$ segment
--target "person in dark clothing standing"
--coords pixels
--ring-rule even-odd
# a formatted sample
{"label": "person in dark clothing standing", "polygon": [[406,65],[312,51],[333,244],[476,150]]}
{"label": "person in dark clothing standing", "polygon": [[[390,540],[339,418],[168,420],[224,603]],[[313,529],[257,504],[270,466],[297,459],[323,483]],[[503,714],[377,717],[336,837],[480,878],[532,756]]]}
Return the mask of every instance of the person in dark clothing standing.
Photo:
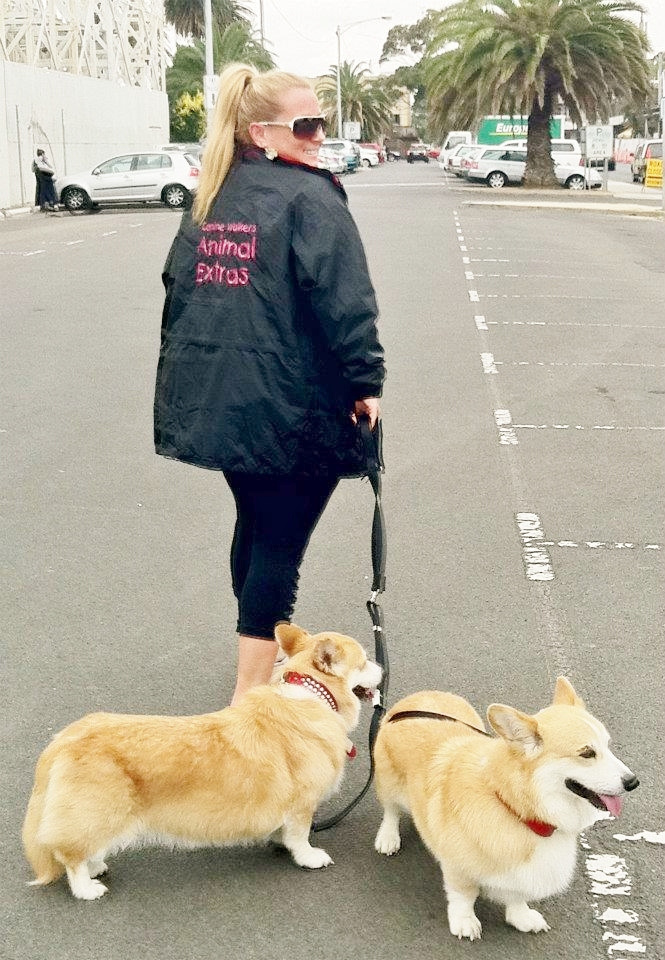
{"label": "person in dark clothing standing", "polygon": [[39,185],[38,204],[42,212],[55,210],[57,206],[57,197],[54,184],[54,168],[50,164],[43,148],[36,151],[36,158],[33,165],[33,172],[35,172]]}
{"label": "person in dark clothing standing", "polygon": [[309,539],[340,478],[363,476],[367,469],[357,418],[365,415],[376,430],[385,371],[383,350],[377,335],[377,305],[362,244],[339,180],[316,165],[326,123],[310,83],[299,76],[275,70],[262,74],[246,64],[233,64],[223,72],[193,208],[186,212],[164,267],[165,298],[155,398],[155,446],[158,454],[223,472],[235,500],[237,517],[231,550],[232,585],[238,604],[238,667],[233,703],[249,689],[270,679],[278,648],[274,635],[275,624],[291,618],[296,598],[299,570]]}

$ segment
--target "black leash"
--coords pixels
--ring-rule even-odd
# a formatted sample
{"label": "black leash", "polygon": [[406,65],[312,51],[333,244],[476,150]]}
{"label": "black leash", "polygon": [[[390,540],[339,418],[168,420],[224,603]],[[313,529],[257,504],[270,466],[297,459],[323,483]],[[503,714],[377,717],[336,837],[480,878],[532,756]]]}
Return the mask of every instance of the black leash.
{"label": "black leash", "polygon": [[461,724],[474,731],[489,737],[492,735],[473,725],[452,716],[430,711],[413,709],[415,710],[407,710],[396,712],[389,717],[387,723],[408,719],[432,719],[442,721],[449,721]]}
{"label": "black leash", "polygon": [[372,624],[375,649],[375,660],[382,669],[382,678],[374,698],[374,706],[369,731],[369,745],[370,765],[367,781],[357,796],[350,801],[341,811],[325,820],[312,823],[312,831],[317,832],[328,829],[338,823],[350,813],[366,795],[374,776],[374,745],[381,721],[386,712],[386,704],[389,681],[389,664],[385,638],[383,614],[377,598],[385,589],[385,571],[387,551],[387,538],[381,498],[382,493],[381,476],[383,468],[381,422],[377,421],[374,431],[370,429],[368,417],[360,417],[359,423],[368,469],[367,476],[374,492],[375,502],[372,525],[371,548],[373,579],[370,597],[366,605]]}

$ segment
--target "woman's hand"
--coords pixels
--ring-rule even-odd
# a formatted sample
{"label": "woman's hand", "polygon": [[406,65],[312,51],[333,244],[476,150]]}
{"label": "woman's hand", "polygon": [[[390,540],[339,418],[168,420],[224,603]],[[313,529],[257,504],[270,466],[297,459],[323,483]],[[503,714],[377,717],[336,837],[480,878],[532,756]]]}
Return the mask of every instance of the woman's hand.
{"label": "woman's hand", "polygon": [[380,410],[379,399],[374,397],[370,397],[355,401],[354,407],[354,411],[351,415],[352,422],[357,423],[358,416],[367,416],[369,420],[371,429],[373,429],[380,416]]}

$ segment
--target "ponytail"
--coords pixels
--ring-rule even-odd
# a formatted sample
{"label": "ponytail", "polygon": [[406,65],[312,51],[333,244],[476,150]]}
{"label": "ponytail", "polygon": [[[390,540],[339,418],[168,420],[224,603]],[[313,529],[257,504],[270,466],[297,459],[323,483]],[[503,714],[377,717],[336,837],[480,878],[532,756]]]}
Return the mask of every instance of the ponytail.
{"label": "ponytail", "polygon": [[220,77],[216,103],[202,158],[202,168],[193,209],[193,219],[200,224],[204,221],[219,189],[226,177],[234,158],[240,101],[248,85],[258,72],[254,67],[244,64],[232,64],[224,70]]}

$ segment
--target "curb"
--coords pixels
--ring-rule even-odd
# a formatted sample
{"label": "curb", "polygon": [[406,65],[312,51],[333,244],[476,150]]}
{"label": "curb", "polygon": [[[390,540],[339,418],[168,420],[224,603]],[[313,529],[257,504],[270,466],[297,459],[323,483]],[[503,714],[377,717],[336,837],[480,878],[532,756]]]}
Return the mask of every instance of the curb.
{"label": "curb", "polygon": [[18,216],[32,213],[33,207],[18,207],[16,208],[12,208],[0,209],[0,219],[7,219]]}
{"label": "curb", "polygon": [[586,202],[543,200],[500,200],[474,200],[462,201],[463,205],[474,206],[493,206],[516,207],[539,209],[567,209],[589,211],[596,211],[602,213],[619,213],[629,216],[663,219],[665,218],[665,211],[659,207],[648,207],[634,203],[608,202]]}

